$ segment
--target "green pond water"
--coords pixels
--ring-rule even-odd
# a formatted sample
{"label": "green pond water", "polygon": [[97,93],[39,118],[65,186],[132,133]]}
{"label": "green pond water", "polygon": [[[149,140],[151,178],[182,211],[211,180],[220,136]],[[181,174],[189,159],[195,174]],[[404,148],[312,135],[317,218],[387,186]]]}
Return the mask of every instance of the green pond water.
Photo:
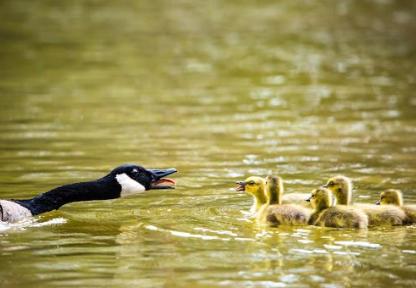
{"label": "green pond water", "polygon": [[382,189],[402,188],[406,203],[416,202],[416,1],[128,1],[0,1],[0,199],[31,197],[62,184],[97,179],[122,163],[135,163],[156,168],[177,167],[177,190],[152,191],[136,197],[107,201],[75,203],[35,218],[29,223],[0,226],[0,287],[365,287],[416,287],[416,227],[374,228],[364,231],[306,227],[260,228],[246,216],[252,199],[233,189],[235,181],[254,175],[278,174],[284,178],[287,192],[307,192],[324,183],[330,175],[345,174],[354,180],[354,200],[373,203]]}

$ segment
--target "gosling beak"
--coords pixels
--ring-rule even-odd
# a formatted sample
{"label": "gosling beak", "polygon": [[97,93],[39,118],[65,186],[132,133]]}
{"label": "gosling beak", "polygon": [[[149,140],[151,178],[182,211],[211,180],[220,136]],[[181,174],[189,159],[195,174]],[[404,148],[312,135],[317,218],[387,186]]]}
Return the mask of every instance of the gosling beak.
{"label": "gosling beak", "polygon": [[169,168],[167,169],[148,169],[148,171],[152,176],[152,181],[150,187],[150,189],[174,189],[176,184],[176,180],[168,178],[162,178],[164,177],[172,174],[177,172],[177,169],[173,168]]}
{"label": "gosling beak", "polygon": [[241,192],[245,191],[245,187],[246,183],[245,181],[237,181],[236,183],[237,185],[235,189],[237,191]]}
{"label": "gosling beak", "polygon": [[311,200],[311,198],[307,198],[309,199],[305,199],[305,201],[310,202]]}
{"label": "gosling beak", "polygon": [[330,186],[327,184],[323,185],[320,187],[327,188]]}
{"label": "gosling beak", "polygon": [[378,201],[376,201],[375,205],[380,205],[381,204],[379,199]]}

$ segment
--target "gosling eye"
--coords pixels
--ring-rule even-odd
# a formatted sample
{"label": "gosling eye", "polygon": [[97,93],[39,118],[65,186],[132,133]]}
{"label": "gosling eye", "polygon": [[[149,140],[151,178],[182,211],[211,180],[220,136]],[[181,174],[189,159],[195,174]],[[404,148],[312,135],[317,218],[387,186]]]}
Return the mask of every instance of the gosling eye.
{"label": "gosling eye", "polygon": [[256,183],[254,181],[250,181],[246,184],[250,185],[254,185]]}
{"label": "gosling eye", "polygon": [[331,180],[328,184],[328,186],[334,186],[336,184],[332,181]]}

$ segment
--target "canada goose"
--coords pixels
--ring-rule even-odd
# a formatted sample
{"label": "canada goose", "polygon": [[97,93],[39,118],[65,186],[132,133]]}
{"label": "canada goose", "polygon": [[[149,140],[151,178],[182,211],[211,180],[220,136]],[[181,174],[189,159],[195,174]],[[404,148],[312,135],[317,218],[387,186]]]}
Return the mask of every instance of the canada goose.
{"label": "canada goose", "polygon": [[177,172],[175,168],[167,169],[146,169],[140,166],[128,164],[117,167],[107,175],[97,180],[86,182],[70,184],[62,186],[41,194],[30,199],[18,200],[0,200],[0,220],[9,223],[17,222],[26,218],[50,211],[55,210],[68,203],[80,201],[102,200],[118,198],[141,193],[151,189],[166,189],[173,188],[175,184],[175,180],[164,177]]}

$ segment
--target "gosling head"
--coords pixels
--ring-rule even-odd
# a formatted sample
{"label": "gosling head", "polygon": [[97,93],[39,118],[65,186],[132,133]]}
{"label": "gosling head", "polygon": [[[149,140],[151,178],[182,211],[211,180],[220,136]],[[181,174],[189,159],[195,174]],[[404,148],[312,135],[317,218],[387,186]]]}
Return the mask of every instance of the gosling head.
{"label": "gosling head", "polygon": [[256,176],[252,176],[245,179],[247,180],[236,182],[237,185],[236,190],[239,191],[243,191],[250,195],[251,195],[257,198],[262,197],[264,197],[265,182],[264,178]]}
{"label": "gosling head", "polygon": [[323,187],[319,187],[321,188],[315,189],[313,190],[310,197],[306,201],[310,202],[313,209],[317,210],[319,211],[333,206],[333,198],[331,190],[328,189]]}
{"label": "gosling head", "polygon": [[281,177],[275,176],[268,176],[266,177],[265,188],[265,194],[267,201],[268,204],[281,204],[281,197],[283,193],[283,182]]}
{"label": "gosling head", "polygon": [[340,175],[339,175],[329,179],[325,185],[322,187],[327,188],[334,194],[338,204],[347,205],[351,204],[352,192],[352,181],[348,177]]}
{"label": "gosling head", "polygon": [[376,202],[376,205],[385,205],[389,204],[394,205],[401,206],[403,205],[402,192],[399,190],[393,189],[389,189],[380,193],[380,197],[379,201]]}

